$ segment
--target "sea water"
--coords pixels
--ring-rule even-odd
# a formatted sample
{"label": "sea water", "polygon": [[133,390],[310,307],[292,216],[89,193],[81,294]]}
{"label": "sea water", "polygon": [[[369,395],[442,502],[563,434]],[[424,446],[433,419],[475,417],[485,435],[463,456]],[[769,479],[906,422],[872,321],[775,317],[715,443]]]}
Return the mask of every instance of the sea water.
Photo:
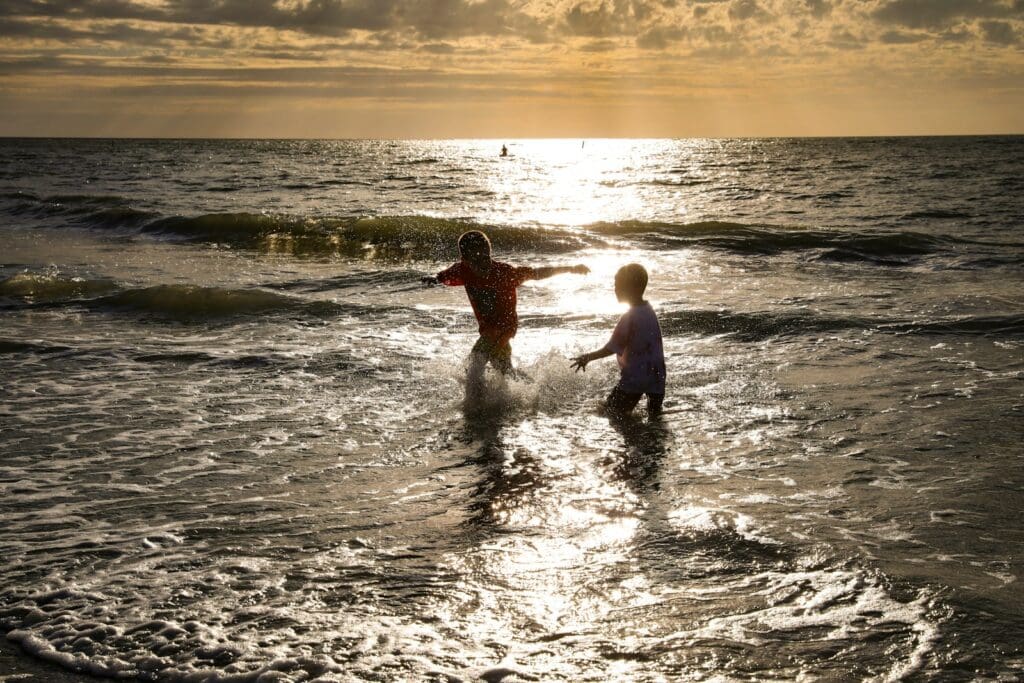
{"label": "sea water", "polygon": [[[89,675],[157,681],[498,681],[1023,680],[1024,657],[1024,137],[973,138],[506,141],[512,156],[498,157],[502,141],[280,141],[0,140],[0,632],[0,681],[43,681]],[[486,230],[499,260],[532,266],[587,264],[592,272],[527,283],[521,289],[514,361],[529,379],[489,377],[482,397],[464,394],[465,358],[477,335],[464,290],[419,283],[457,259],[456,238],[467,229]],[[669,377],[664,417],[609,420],[597,408],[617,378],[613,359],[573,374],[569,358],[603,346],[623,309],[612,293],[613,272],[628,261],[645,264],[664,335]]]}

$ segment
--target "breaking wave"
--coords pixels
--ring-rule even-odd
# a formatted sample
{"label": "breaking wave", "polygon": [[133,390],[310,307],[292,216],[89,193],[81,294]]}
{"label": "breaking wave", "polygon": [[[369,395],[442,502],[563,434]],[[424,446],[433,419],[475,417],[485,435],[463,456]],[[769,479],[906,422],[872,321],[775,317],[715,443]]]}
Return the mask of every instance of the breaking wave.
{"label": "breaking wave", "polygon": [[[914,231],[855,231],[719,221],[683,223],[632,220],[594,223],[580,228],[501,225],[486,224],[469,218],[447,218],[419,215],[367,216],[300,216],[246,212],[214,213],[192,216],[164,216],[132,207],[128,199],[116,196],[67,195],[44,197],[18,191],[1,196],[7,214],[93,229],[118,231],[170,240],[283,255],[393,260],[448,260],[455,254],[457,236],[468,230],[485,230],[501,253],[565,254],[586,248],[614,248],[639,241],[647,249],[708,249],[744,255],[774,256],[792,252],[811,260],[901,266],[935,255],[961,257],[966,253],[980,257],[971,261],[979,267],[999,267],[1018,262],[1021,244],[980,241]],[[947,212],[934,212],[945,217],[955,217]]]}
{"label": "breaking wave", "polygon": [[246,213],[231,213],[161,219],[145,226],[144,232],[161,234],[194,242],[222,244],[265,252],[298,255],[334,255],[365,258],[443,260],[452,256],[458,236],[469,230],[484,230],[503,252],[562,253],[574,251],[588,244],[583,236],[572,232],[484,225],[473,221],[422,216],[397,216],[338,218],[299,218]]}
{"label": "breaking wave", "polygon": [[659,242],[668,247],[692,247],[722,250],[736,253],[756,255],[772,255],[788,252],[813,252],[813,258],[824,260],[858,260],[879,262],[931,255],[982,243],[952,237],[913,232],[880,233],[794,228],[712,221],[684,224],[632,221],[611,223],[599,223],[589,226],[590,230],[602,236],[643,240],[648,243]]}
{"label": "breaking wave", "polygon": [[1,195],[0,199],[6,200],[4,209],[6,213],[19,218],[31,218],[43,220],[56,218],[76,226],[101,229],[136,228],[158,217],[158,213],[133,208],[130,201],[126,198],[114,195],[56,195],[43,197],[29,192],[20,191]]}
{"label": "breaking wave", "polygon": [[58,273],[34,273],[24,272],[18,273],[0,281],[0,298],[22,299],[28,301],[52,301],[101,295],[119,288],[113,281],[106,279],[92,279],[65,276]]}
{"label": "breaking wave", "polygon": [[159,285],[143,288],[126,290],[85,302],[90,309],[122,311],[180,320],[224,318],[262,314],[293,313],[303,317],[322,318],[337,316],[350,311],[372,316],[373,311],[363,311],[361,307],[325,301],[311,301],[257,289],[237,289],[188,285]]}

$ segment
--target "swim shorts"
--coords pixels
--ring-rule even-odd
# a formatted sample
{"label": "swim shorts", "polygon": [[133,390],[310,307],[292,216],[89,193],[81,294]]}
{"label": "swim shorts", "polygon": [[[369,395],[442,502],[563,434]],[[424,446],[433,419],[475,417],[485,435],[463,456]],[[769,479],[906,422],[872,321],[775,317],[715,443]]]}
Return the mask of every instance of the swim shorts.
{"label": "swim shorts", "polygon": [[[636,406],[644,394],[638,393],[625,392],[617,385],[608,396],[605,402],[606,408],[613,413],[622,414],[626,414],[632,411]],[[646,393],[647,398],[648,414],[653,415],[661,413],[664,394],[658,394]]]}
{"label": "swim shorts", "polygon": [[509,340],[499,343],[481,336],[474,345],[470,354],[479,354],[483,356],[497,369],[503,373],[507,373],[512,370],[512,352]]}

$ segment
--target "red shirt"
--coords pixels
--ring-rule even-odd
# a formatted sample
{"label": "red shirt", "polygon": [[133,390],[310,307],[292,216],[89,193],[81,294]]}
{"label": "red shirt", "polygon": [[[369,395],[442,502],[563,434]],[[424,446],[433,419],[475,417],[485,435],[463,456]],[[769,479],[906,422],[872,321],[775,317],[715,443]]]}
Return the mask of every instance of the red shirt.
{"label": "red shirt", "polygon": [[490,268],[485,275],[477,275],[466,263],[460,261],[437,275],[438,281],[445,285],[454,286],[464,285],[470,302],[479,325],[479,332],[481,336],[497,344],[503,344],[512,338],[517,331],[518,319],[516,309],[517,299],[516,290],[524,281],[534,277],[534,269],[530,267],[516,267],[503,262],[491,261]]}

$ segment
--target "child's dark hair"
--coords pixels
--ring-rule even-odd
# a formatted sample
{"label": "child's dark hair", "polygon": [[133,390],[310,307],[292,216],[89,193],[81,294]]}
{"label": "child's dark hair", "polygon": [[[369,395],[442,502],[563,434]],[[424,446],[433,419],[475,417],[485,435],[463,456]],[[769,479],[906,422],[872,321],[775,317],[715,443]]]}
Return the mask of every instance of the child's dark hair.
{"label": "child's dark hair", "polygon": [[490,256],[491,250],[491,244],[489,239],[483,232],[476,230],[472,230],[464,233],[459,237],[458,244],[460,255],[464,256],[469,253],[484,253]]}
{"label": "child's dark hair", "polygon": [[648,283],[648,274],[646,270],[642,265],[635,263],[631,263],[619,269],[616,274],[616,280],[628,285],[636,290],[641,296],[644,292]]}

